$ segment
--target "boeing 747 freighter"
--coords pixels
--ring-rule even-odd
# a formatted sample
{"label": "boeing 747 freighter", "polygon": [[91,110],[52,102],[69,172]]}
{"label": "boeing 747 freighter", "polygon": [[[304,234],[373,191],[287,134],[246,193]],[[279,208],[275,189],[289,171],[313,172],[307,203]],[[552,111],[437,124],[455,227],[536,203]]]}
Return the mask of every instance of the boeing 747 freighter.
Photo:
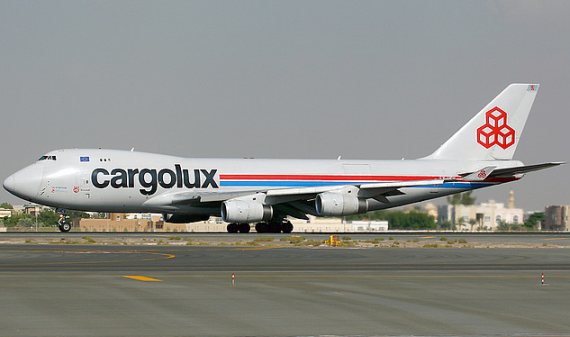
{"label": "boeing 747 freighter", "polygon": [[[326,217],[349,215],[390,208],[480,188],[488,187],[520,179],[525,173],[562,164],[554,162],[526,166],[521,162],[512,159],[539,86],[535,84],[511,84],[505,89],[433,153],[421,159],[377,161],[363,160],[287,160],[261,159],[190,159],[165,155],[126,151],[98,149],[68,149],[52,151],[44,155],[35,163],[11,175],[3,183],[5,190],[23,199],[63,210],[68,209],[98,212],[134,212],[163,213],[165,221],[182,223],[206,220],[211,216],[221,216],[227,224],[228,232],[248,233],[253,223],[257,232],[280,232],[289,233],[294,229],[288,217],[307,219],[307,214]],[[72,228],[63,216],[58,227],[65,233]]]}

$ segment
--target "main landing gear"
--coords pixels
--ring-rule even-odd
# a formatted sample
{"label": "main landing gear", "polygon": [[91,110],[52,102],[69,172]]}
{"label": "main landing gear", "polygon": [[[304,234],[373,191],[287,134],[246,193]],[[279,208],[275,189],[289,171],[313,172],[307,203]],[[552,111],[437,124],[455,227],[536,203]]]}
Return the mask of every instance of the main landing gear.
{"label": "main landing gear", "polygon": [[239,224],[235,223],[231,223],[227,225],[227,229],[228,233],[249,233],[250,231],[250,225],[246,223]]}
{"label": "main landing gear", "polygon": [[282,222],[260,223],[256,224],[255,228],[258,233],[291,233],[293,229],[293,224],[289,221],[282,221]]}
{"label": "main landing gear", "polygon": [[[289,221],[280,221],[282,222],[261,223],[257,223],[255,226],[257,233],[291,233],[293,229],[293,224]],[[228,233],[249,233],[251,228],[249,224],[231,223],[227,225],[227,229]]]}
{"label": "main landing gear", "polygon": [[57,210],[57,213],[59,213],[58,227],[61,232],[66,233],[70,231],[71,229],[71,223],[69,223],[69,220],[65,213],[65,210]]}

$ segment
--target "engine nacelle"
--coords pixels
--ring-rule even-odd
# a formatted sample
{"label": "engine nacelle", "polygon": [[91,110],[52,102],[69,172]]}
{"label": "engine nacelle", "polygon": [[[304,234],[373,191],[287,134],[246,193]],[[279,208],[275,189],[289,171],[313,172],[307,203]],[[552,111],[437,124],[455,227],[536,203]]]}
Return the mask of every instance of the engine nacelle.
{"label": "engine nacelle", "polygon": [[256,202],[240,200],[228,200],[223,203],[221,209],[221,213],[223,221],[233,223],[246,223],[266,221],[270,221],[273,215],[273,210],[271,206]]}
{"label": "engine nacelle", "polygon": [[205,221],[209,219],[211,217],[208,215],[197,215],[175,214],[163,214],[163,217],[164,221],[171,223],[188,223],[200,221]]}
{"label": "engine nacelle", "polygon": [[367,211],[367,204],[366,200],[360,199],[355,195],[343,193],[326,192],[318,195],[315,200],[315,205],[318,216],[340,216],[356,214]]}

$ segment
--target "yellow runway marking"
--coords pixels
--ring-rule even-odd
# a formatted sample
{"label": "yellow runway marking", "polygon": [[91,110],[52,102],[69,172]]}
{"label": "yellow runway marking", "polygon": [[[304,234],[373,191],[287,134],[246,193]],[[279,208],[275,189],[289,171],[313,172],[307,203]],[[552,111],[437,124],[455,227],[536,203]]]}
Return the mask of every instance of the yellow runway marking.
{"label": "yellow runway marking", "polygon": [[569,238],[546,238],[542,240],[549,241],[553,241],[562,240],[566,240]]}
{"label": "yellow runway marking", "polygon": [[239,248],[236,250],[245,251],[255,251],[266,250],[277,249],[281,247],[248,247],[246,248]]}
{"label": "yellow runway marking", "polygon": [[129,276],[123,276],[124,278],[136,280],[146,282],[161,282],[161,280],[159,279],[149,277],[145,276],[137,275],[131,275]]}
{"label": "yellow runway marking", "polygon": [[176,258],[176,255],[174,254],[158,253],[159,255],[163,256],[167,259],[172,259]]}
{"label": "yellow runway marking", "polygon": [[[135,254],[146,255],[151,255],[152,257],[143,258],[139,261],[155,261],[165,259],[176,259],[176,254],[146,251],[107,251],[103,250],[99,251],[98,250],[78,251],[52,250],[40,250],[40,249],[31,251],[27,250],[19,250],[15,249],[13,250],[3,250],[0,252],[23,252],[27,253],[34,252],[42,252],[68,254],[87,254],[110,255],[118,254],[131,255]],[[103,260],[89,261],[64,261],[42,262],[36,262],[29,264],[23,264],[28,267],[30,266],[59,265],[88,265],[92,264],[115,263],[126,262],[130,260],[124,259],[108,260],[104,259]],[[10,267],[10,264],[0,264],[0,268],[5,267]],[[18,264],[18,266],[22,266],[22,264]]]}
{"label": "yellow runway marking", "polygon": [[427,239],[431,239],[435,237],[433,236],[424,236],[420,238]]}

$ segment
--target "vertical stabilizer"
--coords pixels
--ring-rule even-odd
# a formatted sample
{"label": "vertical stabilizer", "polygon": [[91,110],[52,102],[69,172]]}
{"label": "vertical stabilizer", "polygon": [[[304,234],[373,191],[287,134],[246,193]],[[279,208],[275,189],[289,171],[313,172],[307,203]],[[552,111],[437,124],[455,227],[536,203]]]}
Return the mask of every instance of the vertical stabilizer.
{"label": "vertical stabilizer", "polygon": [[426,159],[467,160],[508,160],[512,159],[521,136],[529,113],[538,91],[539,84],[511,84],[505,89],[448,140]]}

